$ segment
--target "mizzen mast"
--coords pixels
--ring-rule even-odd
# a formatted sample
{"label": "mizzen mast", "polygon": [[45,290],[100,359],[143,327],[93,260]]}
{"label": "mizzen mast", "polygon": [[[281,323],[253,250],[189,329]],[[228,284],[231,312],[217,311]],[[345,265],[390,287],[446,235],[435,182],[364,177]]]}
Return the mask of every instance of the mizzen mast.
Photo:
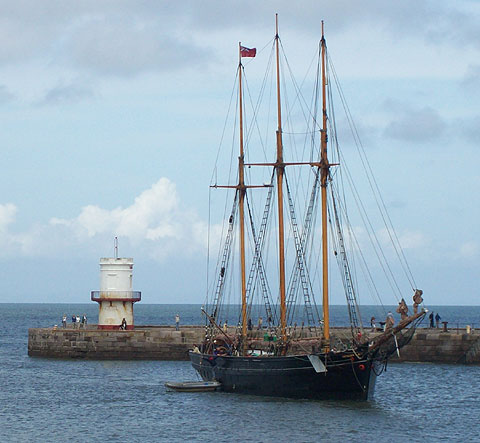
{"label": "mizzen mast", "polygon": [[329,318],[328,267],[328,249],[327,216],[327,184],[330,166],[327,155],[327,121],[326,98],[326,44],[324,34],[324,23],[322,20],[321,55],[322,96],[322,109],[323,119],[321,134],[321,157],[320,161],[321,179],[321,198],[322,220],[322,272],[323,290],[322,297],[324,328],[324,336],[327,350],[329,347],[330,334],[329,327]]}

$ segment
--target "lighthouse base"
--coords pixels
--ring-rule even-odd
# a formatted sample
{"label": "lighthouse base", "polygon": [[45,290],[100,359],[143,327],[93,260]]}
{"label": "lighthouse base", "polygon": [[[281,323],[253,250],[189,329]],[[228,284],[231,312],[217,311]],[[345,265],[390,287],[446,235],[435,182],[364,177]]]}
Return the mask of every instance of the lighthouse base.
{"label": "lighthouse base", "polygon": [[103,300],[99,301],[99,310],[98,329],[119,329],[121,326],[123,321],[125,320],[127,330],[133,329],[134,325],[133,306],[133,302],[129,301],[109,300]]}

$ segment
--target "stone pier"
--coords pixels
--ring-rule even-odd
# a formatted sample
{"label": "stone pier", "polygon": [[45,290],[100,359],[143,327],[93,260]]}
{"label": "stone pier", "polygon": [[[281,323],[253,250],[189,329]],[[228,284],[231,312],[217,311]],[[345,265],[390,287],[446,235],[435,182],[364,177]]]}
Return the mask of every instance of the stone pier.
{"label": "stone pier", "polygon": [[[87,329],[39,328],[29,329],[28,342],[28,356],[67,358],[131,360],[135,359],[152,360],[188,360],[188,350],[203,340],[204,326],[182,326],[179,331],[170,326],[136,326],[134,330],[100,330],[94,325],[89,325]],[[391,361],[404,362],[420,362],[470,364],[480,364],[480,334],[476,332],[467,334],[465,329],[453,330],[444,333],[439,329],[418,329],[409,344],[400,350],[400,359],[396,355]],[[349,333],[348,329],[338,328],[336,332],[344,335]],[[331,334],[336,334],[334,328]]]}
{"label": "stone pier", "polygon": [[467,334],[465,329],[442,332],[437,329],[418,329],[409,344],[400,350],[400,359],[396,355],[391,361],[420,362],[443,363],[459,363],[463,364],[480,363],[480,334],[475,332]]}
{"label": "stone pier", "polygon": [[193,348],[193,344],[203,341],[204,327],[184,326],[177,332],[174,327],[163,326],[159,327],[152,326],[140,327],[136,326],[134,330],[105,330],[97,329],[95,325],[89,325],[87,329],[39,328],[29,329],[28,342],[28,356],[67,358],[104,359],[131,360],[135,359],[152,360],[188,360],[188,350]]}

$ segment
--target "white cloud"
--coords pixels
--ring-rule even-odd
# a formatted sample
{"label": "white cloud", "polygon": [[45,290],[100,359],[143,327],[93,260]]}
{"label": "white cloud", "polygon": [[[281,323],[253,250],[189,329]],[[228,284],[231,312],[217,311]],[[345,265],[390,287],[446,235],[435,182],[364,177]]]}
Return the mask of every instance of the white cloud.
{"label": "white cloud", "polygon": [[462,81],[461,82],[461,86],[468,89],[468,93],[477,92],[480,82],[480,65],[476,64],[469,65]]}
{"label": "white cloud", "polygon": [[455,120],[455,126],[460,129],[458,132],[464,139],[473,144],[473,146],[477,147],[478,142],[480,135],[480,116],[475,115],[467,118],[463,118]]}
{"label": "white cloud", "polygon": [[10,231],[15,222],[17,213],[18,211],[17,206],[11,203],[6,204],[0,204],[0,255],[5,256],[17,256],[25,254],[28,254],[28,251],[33,251],[32,244],[35,238],[41,238],[36,227],[32,228],[28,233],[15,233]]}
{"label": "white cloud", "polygon": [[[399,247],[395,239],[398,238],[398,242],[403,250],[410,249],[418,249],[426,247],[429,242],[423,233],[419,231],[411,231],[395,232],[390,232],[385,228],[377,229],[370,239],[368,232],[363,227],[357,226],[353,228],[354,234],[358,244],[355,248],[365,249],[371,247],[372,242],[375,244],[375,248],[379,247],[374,237],[376,237],[380,245],[385,250],[383,251],[389,250],[393,251],[392,238],[393,238],[397,247]],[[347,242],[350,235],[346,235],[345,239]]]}
{"label": "white cloud", "polygon": [[13,94],[9,92],[8,88],[6,86],[0,85],[0,104],[2,104],[10,102],[15,98]]}
{"label": "white cloud", "polygon": [[53,225],[63,225],[69,227],[78,238],[93,237],[100,234],[109,233],[128,238],[136,241],[148,239],[152,240],[169,237],[178,237],[178,233],[182,228],[182,221],[183,215],[179,208],[175,185],[166,178],[162,178],[149,189],[144,191],[137,197],[132,205],[125,208],[120,207],[110,210],[104,209],[94,205],[89,205],[83,208],[80,214],[75,219],[64,219],[52,218],[50,222]]}
{"label": "white cloud", "polygon": [[128,76],[151,70],[168,71],[181,69],[201,61],[205,64],[208,60],[200,56],[202,51],[191,40],[186,38],[184,33],[177,34],[173,29],[166,30],[157,23],[145,17],[141,20],[127,16],[117,17],[105,16],[85,21],[69,39],[65,46],[64,52],[65,58],[71,61],[75,65],[92,72],[108,75]]}
{"label": "white cloud", "polygon": [[9,246],[8,251],[4,249],[3,254],[44,256],[61,255],[73,250],[78,254],[95,251],[98,255],[105,254],[104,250],[98,250],[105,244],[110,244],[114,236],[118,236],[123,244],[127,244],[138,253],[162,260],[173,254],[177,256],[187,256],[205,249],[207,226],[194,212],[183,208],[178,197],[175,184],[166,178],[162,178],[138,196],[130,206],[107,209],[94,205],[89,205],[83,208],[78,216],[70,219],[52,217],[47,225],[36,225],[25,232],[17,234],[9,232],[9,226],[13,223],[17,209],[13,204],[0,205],[0,240],[3,246]]}
{"label": "white cloud", "polygon": [[398,140],[412,142],[426,142],[436,140],[445,130],[446,124],[436,110],[427,106],[417,109],[405,104],[403,111],[399,103],[390,109],[396,113],[395,119],[388,124],[384,131],[385,136]]}
{"label": "white cloud", "polygon": [[89,85],[78,83],[73,83],[65,84],[61,82],[54,87],[46,91],[44,97],[39,103],[41,105],[58,105],[67,104],[67,105],[91,98],[95,95],[91,86]]}
{"label": "white cloud", "polygon": [[14,222],[17,211],[17,207],[14,204],[8,203],[3,205],[0,204],[0,234],[6,233],[10,224]]}
{"label": "white cloud", "polygon": [[404,232],[400,234],[399,239],[400,246],[404,249],[419,249],[424,248],[427,244],[427,240],[424,235],[424,234],[418,231],[410,231],[408,232]]}
{"label": "white cloud", "polygon": [[136,197],[133,204],[124,208],[120,207],[110,210],[91,205],[84,207],[78,217],[71,219],[61,219],[53,218],[50,224],[66,226],[80,240],[104,235],[117,236],[128,240],[132,243],[156,250],[154,256],[159,257],[158,251],[162,251],[161,257],[173,253],[192,252],[202,246],[202,239],[197,237],[198,226],[203,224],[193,212],[181,208],[177,194],[175,184],[166,178],[161,178],[159,181]]}
{"label": "white cloud", "polygon": [[[405,251],[408,250],[414,251],[415,256],[426,255],[420,252],[427,250],[429,245],[429,240],[421,231],[404,231],[396,233],[401,250]],[[389,250],[391,255],[395,249],[392,243],[392,237],[398,250],[398,245],[395,239],[395,233],[389,233],[386,228],[379,229],[376,234],[380,241],[380,244],[385,248],[384,251]]]}
{"label": "white cloud", "polygon": [[[284,0],[228,2],[186,0],[180,3],[174,2],[91,1],[73,2],[19,0],[0,3],[0,64],[10,64],[15,61],[44,57],[60,65],[72,60],[75,65],[103,74],[112,75],[131,75],[153,69],[177,69],[192,63],[193,58],[199,63],[207,63],[206,58],[200,56],[202,48],[198,39],[207,33],[209,42],[217,32],[223,37],[233,30],[236,35],[252,35],[252,30],[267,29],[273,31],[273,19],[275,11],[279,13],[281,24],[286,24],[297,33],[318,35],[320,19],[325,19],[329,30],[336,29],[339,34],[363,24],[371,28],[376,27],[384,36],[387,32],[398,41],[415,35],[435,46],[449,44],[445,30],[455,30],[455,37],[450,44],[459,43],[478,46],[476,11],[469,2],[458,2],[454,5],[446,1],[422,2],[411,0],[396,3],[372,0],[367,8],[362,2],[344,1],[321,4],[317,1],[305,0],[300,8],[294,3]],[[245,14],[244,10],[255,11],[255,14]],[[212,44],[211,54],[216,45]]]}
{"label": "white cloud", "polygon": [[477,242],[471,241],[463,243],[460,247],[460,257],[463,258],[473,258],[478,256],[479,248]]}

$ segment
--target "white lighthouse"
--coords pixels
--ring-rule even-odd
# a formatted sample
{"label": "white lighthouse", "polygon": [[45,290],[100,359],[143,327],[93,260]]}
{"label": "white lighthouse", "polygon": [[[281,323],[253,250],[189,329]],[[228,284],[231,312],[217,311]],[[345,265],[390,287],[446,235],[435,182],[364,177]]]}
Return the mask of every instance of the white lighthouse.
{"label": "white lighthouse", "polygon": [[100,258],[100,291],[91,291],[91,300],[99,303],[99,308],[98,329],[120,329],[126,322],[126,329],[133,329],[134,325],[133,304],[141,300],[141,292],[132,290],[133,262],[133,258]]}

